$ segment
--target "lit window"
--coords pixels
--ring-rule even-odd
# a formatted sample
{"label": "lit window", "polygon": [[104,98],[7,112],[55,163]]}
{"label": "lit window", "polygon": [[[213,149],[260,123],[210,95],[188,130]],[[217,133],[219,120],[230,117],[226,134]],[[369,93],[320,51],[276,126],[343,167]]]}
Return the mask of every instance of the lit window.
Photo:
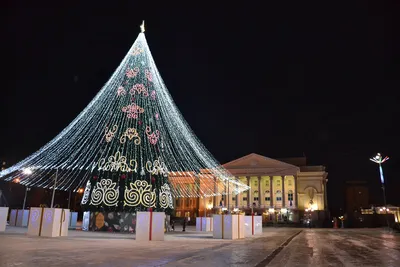
{"label": "lit window", "polygon": [[288,201],[293,201],[293,192],[294,191],[290,190],[288,192]]}

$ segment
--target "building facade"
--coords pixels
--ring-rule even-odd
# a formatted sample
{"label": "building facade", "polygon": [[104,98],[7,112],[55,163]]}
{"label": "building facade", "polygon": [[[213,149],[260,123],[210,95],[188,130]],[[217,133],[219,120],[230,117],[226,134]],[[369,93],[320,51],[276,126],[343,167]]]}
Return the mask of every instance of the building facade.
{"label": "building facade", "polygon": [[[294,158],[278,160],[276,160],[253,153],[227,163],[223,165],[231,174],[237,177],[244,183],[250,186],[250,190],[243,193],[210,197],[201,199],[197,198],[176,198],[176,217],[188,216],[193,217],[208,215],[221,212],[223,210],[237,211],[239,210],[247,214],[256,213],[263,216],[264,221],[290,221],[297,222],[306,215],[320,219],[320,212],[325,213],[328,207],[326,190],[328,181],[327,177],[327,173],[324,166],[305,166],[305,158]],[[231,190],[227,188],[227,193]]]}

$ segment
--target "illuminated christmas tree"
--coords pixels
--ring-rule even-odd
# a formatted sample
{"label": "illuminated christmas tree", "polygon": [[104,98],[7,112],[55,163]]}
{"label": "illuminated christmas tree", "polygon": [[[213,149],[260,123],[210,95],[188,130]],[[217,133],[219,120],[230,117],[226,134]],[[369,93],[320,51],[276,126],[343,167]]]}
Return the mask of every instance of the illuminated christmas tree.
{"label": "illuminated christmas tree", "polygon": [[[19,176],[22,185],[52,188],[55,183],[51,176],[57,175],[56,190],[76,190],[85,187],[82,203],[86,210],[132,211],[152,209],[168,212],[174,208],[173,197],[204,197],[223,194],[236,194],[249,188],[233,177],[220,165],[195,136],[176,107],[156,67],[145,38],[143,23],[142,31],[125,57],[111,77],[91,102],[77,118],[55,138],[38,151],[24,160],[0,173],[0,178],[10,181]],[[29,168],[29,176],[20,173]]]}

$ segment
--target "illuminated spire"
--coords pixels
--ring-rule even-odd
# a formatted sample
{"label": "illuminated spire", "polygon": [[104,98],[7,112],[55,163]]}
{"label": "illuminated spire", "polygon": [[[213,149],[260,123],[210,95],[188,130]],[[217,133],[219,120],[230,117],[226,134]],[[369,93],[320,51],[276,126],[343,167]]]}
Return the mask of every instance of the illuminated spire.
{"label": "illuminated spire", "polygon": [[145,31],[145,23],[143,19],[141,26],[140,24],[140,26],[141,32],[144,33]]}

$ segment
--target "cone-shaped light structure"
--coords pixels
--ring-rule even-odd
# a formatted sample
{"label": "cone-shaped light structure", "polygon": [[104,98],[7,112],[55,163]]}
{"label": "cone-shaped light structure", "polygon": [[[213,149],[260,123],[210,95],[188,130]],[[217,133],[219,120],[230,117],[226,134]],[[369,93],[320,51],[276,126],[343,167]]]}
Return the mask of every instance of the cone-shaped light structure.
{"label": "cone-shaped light structure", "polygon": [[[199,197],[226,194],[235,194],[247,190],[248,186],[243,184],[225,170],[195,136],[176,106],[157,69],[146,41],[143,27],[142,31],[127,54],[109,80],[84,110],[56,137],[35,153],[11,167],[0,172],[0,179],[9,181],[18,178],[21,184],[51,189],[54,185],[52,177],[57,172],[58,176],[56,190],[77,190],[91,183],[87,189],[89,195],[96,186],[92,183],[105,182],[97,185],[97,189],[112,186],[122,188],[129,188],[136,180],[144,181],[157,190],[167,183],[175,197]],[[25,169],[31,170],[29,175],[24,174]],[[125,194],[121,190],[120,195]]]}

